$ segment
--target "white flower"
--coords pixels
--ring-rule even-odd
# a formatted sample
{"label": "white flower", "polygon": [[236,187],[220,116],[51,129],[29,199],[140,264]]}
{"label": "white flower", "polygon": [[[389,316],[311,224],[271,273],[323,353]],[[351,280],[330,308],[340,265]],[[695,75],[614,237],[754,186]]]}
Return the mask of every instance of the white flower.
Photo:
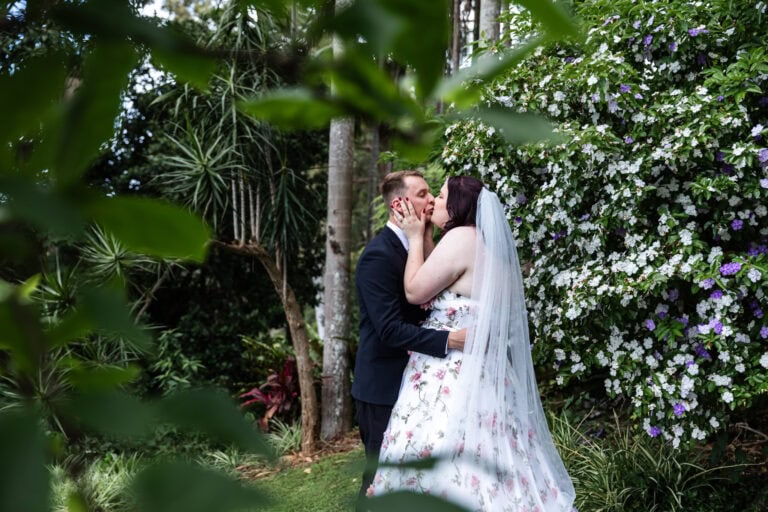
{"label": "white flower", "polygon": [[733,394],[729,391],[724,391],[721,396],[723,401],[726,403],[730,403],[734,400]]}
{"label": "white flower", "polygon": [[591,86],[596,84],[598,82],[598,78],[594,75],[593,75],[589,77],[587,81],[587,84]]}
{"label": "white flower", "polygon": [[754,268],[753,268],[748,271],[747,276],[750,281],[754,283],[756,283],[762,278],[761,273],[758,269]]}
{"label": "white flower", "polygon": [[685,229],[679,232],[681,243],[685,246],[690,246],[692,243],[692,232],[686,229]]}
{"label": "white flower", "polygon": [[711,417],[709,420],[710,425],[715,429],[719,427],[720,425],[719,421],[714,417]]}
{"label": "white flower", "polygon": [[763,125],[761,124],[757,124],[756,126],[752,128],[751,133],[751,137],[756,137],[761,134],[764,129]]}
{"label": "white flower", "polygon": [[768,351],[761,356],[761,357],[759,361],[760,365],[767,369],[768,369]]}

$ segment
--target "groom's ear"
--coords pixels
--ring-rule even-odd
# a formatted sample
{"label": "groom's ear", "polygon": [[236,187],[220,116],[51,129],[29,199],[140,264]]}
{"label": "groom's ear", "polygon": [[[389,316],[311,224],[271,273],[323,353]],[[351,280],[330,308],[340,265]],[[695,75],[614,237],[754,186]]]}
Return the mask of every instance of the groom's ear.
{"label": "groom's ear", "polygon": [[390,204],[390,208],[394,211],[398,212],[399,213],[403,213],[402,206],[402,198],[394,198]]}

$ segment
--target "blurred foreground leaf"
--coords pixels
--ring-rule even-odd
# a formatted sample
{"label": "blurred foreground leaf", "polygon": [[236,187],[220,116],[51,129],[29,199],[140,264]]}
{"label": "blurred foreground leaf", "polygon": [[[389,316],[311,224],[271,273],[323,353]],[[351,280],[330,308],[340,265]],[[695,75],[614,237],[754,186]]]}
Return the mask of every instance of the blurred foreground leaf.
{"label": "blurred foreground leaf", "polygon": [[154,404],[143,402],[136,398],[125,393],[114,391],[109,392],[98,392],[84,393],[74,397],[65,407],[65,411],[74,419],[88,430],[122,439],[135,440],[147,437],[158,427],[158,415]]}
{"label": "blurred foreground leaf", "polygon": [[0,452],[2,459],[0,466],[0,510],[19,512],[48,512],[50,488],[49,481],[49,471],[46,465],[46,441],[39,427],[38,418],[28,410],[23,412],[3,412],[0,416]]}
{"label": "blurred foreground leaf", "polygon": [[470,510],[440,498],[434,496],[416,493],[408,491],[399,491],[366,499],[364,508],[370,512],[414,511],[425,512],[468,512]]}
{"label": "blurred foreground leaf", "polygon": [[[133,490],[138,503],[138,509],[144,512],[221,512],[265,509],[268,502],[264,494],[251,487],[247,487],[236,480],[213,471],[177,462],[160,464],[149,468],[138,475],[134,483]],[[307,510],[312,510],[309,503]]]}
{"label": "blurred foreground leaf", "polygon": [[234,444],[241,449],[254,453],[260,454],[270,459],[276,458],[274,452],[259,433],[247,422],[232,399],[223,392],[211,389],[186,390],[166,398],[162,403],[161,411],[165,419],[177,425],[201,431],[219,441]]}
{"label": "blurred foreground leaf", "polygon": [[131,251],[153,256],[168,258],[177,258],[201,262],[205,259],[207,243],[210,239],[210,229],[200,218],[184,208],[163,201],[136,197],[117,197],[112,199],[104,197],[95,200],[86,208],[94,221],[113,234]]}
{"label": "blurred foreground leaf", "polygon": [[487,107],[453,114],[448,118],[459,119],[477,119],[489,126],[494,127],[509,144],[520,144],[545,141],[558,142],[561,138],[558,134],[553,132],[553,126],[545,119],[537,115],[526,113],[517,113],[502,107]]}
{"label": "blurred foreground leaf", "polygon": [[343,115],[343,110],[330,102],[315,97],[308,89],[300,88],[284,89],[266,94],[260,98],[241,102],[238,107],[244,112],[254,117],[268,122],[283,129],[302,130],[326,127],[334,117]]}

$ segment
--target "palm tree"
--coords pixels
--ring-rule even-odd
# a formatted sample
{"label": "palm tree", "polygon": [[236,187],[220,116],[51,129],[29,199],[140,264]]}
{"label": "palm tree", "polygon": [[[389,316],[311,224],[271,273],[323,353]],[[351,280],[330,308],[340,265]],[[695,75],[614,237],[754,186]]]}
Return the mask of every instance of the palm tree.
{"label": "palm tree", "polygon": [[256,259],[266,271],[282,304],[296,357],[301,392],[302,422],[302,451],[314,451],[319,412],[313,379],[308,335],[300,305],[290,284],[288,270],[311,240],[314,218],[306,203],[318,201],[316,195],[298,169],[292,167],[291,137],[245,115],[236,106],[244,97],[254,97],[285,82],[271,60],[279,43],[275,41],[284,30],[269,15],[242,7],[242,2],[231,1],[216,13],[216,27],[207,43],[209,47],[231,49],[211,81],[208,92],[202,93],[187,87],[179,87],[177,95],[163,98],[166,108],[173,113],[174,123],[166,140],[169,153],[156,161],[164,170],[156,179],[165,194],[199,212],[211,223],[215,231],[214,246]]}

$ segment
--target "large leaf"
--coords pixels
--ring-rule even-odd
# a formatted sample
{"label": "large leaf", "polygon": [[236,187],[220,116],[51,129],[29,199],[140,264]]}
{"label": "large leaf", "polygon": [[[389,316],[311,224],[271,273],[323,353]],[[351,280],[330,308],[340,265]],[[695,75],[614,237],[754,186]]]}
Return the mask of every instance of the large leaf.
{"label": "large leaf", "polygon": [[341,12],[331,23],[331,28],[353,44],[361,38],[368,43],[380,58],[391,55],[399,62],[412,66],[416,73],[416,92],[421,97],[426,97],[431,93],[443,72],[446,51],[450,30],[447,13],[449,4],[448,0],[433,0],[428,2],[408,0],[358,0],[349,8]]}
{"label": "large leaf", "polygon": [[[138,475],[134,483],[133,491],[138,503],[138,510],[145,512],[222,512],[263,509],[268,504],[267,498],[260,492],[252,487],[247,487],[236,480],[210,470],[177,462],[160,464],[149,468]],[[311,504],[307,504],[307,510],[312,510]],[[207,414],[207,410],[200,413]]]}
{"label": "large leaf", "polygon": [[407,491],[399,491],[366,499],[364,508],[370,512],[390,512],[399,510],[406,511],[433,512],[469,512],[469,510],[445,500],[434,496]]}
{"label": "large leaf", "polygon": [[5,148],[7,143],[13,141],[28,130],[37,127],[46,112],[52,108],[60,98],[65,85],[65,71],[61,56],[56,54],[29,59],[23,67],[9,76],[0,76],[0,110],[3,116],[3,120],[0,124],[0,146]]}
{"label": "large leaf", "polygon": [[79,5],[67,4],[60,5],[56,10],[56,16],[63,24],[80,33],[93,34],[112,41],[124,41],[128,38],[134,41],[142,43],[149,47],[161,64],[183,81],[187,81],[201,88],[207,87],[208,81],[217,63],[184,35],[168,27],[160,27],[145,19],[135,16],[126,0],[92,0]]}
{"label": "large leaf", "polygon": [[2,464],[0,464],[0,510],[26,512],[47,512],[49,508],[50,487],[49,482],[49,471],[47,467],[45,438],[40,430],[38,418],[30,412],[26,411],[21,413],[0,413],[0,452],[2,456]]}
{"label": "large leaf", "polygon": [[11,351],[17,369],[26,374],[34,374],[38,368],[47,343],[40,321],[39,312],[35,305],[19,302],[18,290],[14,289],[5,299],[0,302],[0,348]]}
{"label": "large leaf", "polygon": [[511,144],[520,144],[545,141],[554,142],[559,142],[561,137],[553,132],[552,125],[542,117],[527,113],[517,113],[509,109],[501,107],[485,107],[474,110],[455,113],[450,115],[448,119],[475,119],[495,128],[506,141]]}
{"label": "large leaf", "polygon": [[67,373],[67,379],[74,387],[81,391],[90,392],[100,392],[113,390],[134,380],[140,373],[140,367],[133,365],[127,367],[111,366],[85,365],[74,359],[73,361],[68,361],[70,369]]}
{"label": "large leaf", "polygon": [[[471,66],[464,68],[450,76],[443,79],[436,88],[434,97],[460,108],[465,108],[476,104],[481,96],[484,84],[490,82],[521,62],[525,57],[546,41],[545,37],[539,37],[530,40],[515,48],[508,50],[503,55],[484,54]],[[483,84],[472,84],[468,82],[477,80]]]}
{"label": "large leaf", "polygon": [[138,56],[129,44],[103,44],[97,46],[86,59],[83,72],[82,84],[77,90],[73,99],[67,104],[67,108],[59,136],[59,148],[55,164],[57,174],[61,183],[70,183],[78,179],[99,151],[102,144],[111,138],[114,132],[114,121],[121,108],[121,92],[128,85],[129,73],[138,62]]}
{"label": "large leaf", "polygon": [[241,102],[238,107],[244,112],[256,118],[264,120],[280,128],[297,130],[321,128],[326,127],[332,118],[341,116],[345,113],[341,108],[325,100],[315,97],[310,90],[302,88],[284,89],[269,93],[259,98]]}
{"label": "large leaf", "polygon": [[514,2],[528,9],[533,17],[541,23],[548,34],[552,38],[576,37],[577,39],[581,35],[578,28],[569,14],[565,11],[561,5],[551,0],[514,0]]}
{"label": "large leaf", "polygon": [[264,440],[260,434],[245,420],[242,414],[230,397],[220,391],[206,389],[182,391],[162,401],[161,410],[165,420],[184,428],[199,430],[220,441],[237,445],[239,448],[263,455],[271,459],[274,458],[274,452]]}
{"label": "large leaf", "polygon": [[84,316],[88,319],[88,323],[96,329],[114,334],[129,342],[141,350],[149,350],[152,340],[150,335],[136,323],[130,312],[130,308],[122,288],[115,286],[106,286],[100,288],[85,290],[78,305]]}
{"label": "large leaf", "polygon": [[208,241],[210,240],[210,229],[201,219],[185,209],[159,200],[133,197],[122,197],[110,198],[102,197],[91,201],[86,207],[87,213],[93,220],[120,240],[129,250],[152,256],[186,259],[200,262],[204,260]]}
{"label": "large leaf", "polygon": [[4,205],[6,210],[14,219],[27,221],[42,231],[49,231],[56,235],[63,236],[72,235],[81,231],[85,222],[77,204],[69,197],[38,186],[31,180],[21,178],[17,176],[6,176],[0,175],[0,192],[8,197],[8,202]]}
{"label": "large leaf", "polygon": [[83,393],[72,398],[69,403],[64,406],[62,412],[68,413],[71,419],[79,423],[88,430],[118,438],[135,440],[149,436],[158,427],[158,415],[156,407],[152,404],[142,402],[134,397],[122,392],[112,391]]}

